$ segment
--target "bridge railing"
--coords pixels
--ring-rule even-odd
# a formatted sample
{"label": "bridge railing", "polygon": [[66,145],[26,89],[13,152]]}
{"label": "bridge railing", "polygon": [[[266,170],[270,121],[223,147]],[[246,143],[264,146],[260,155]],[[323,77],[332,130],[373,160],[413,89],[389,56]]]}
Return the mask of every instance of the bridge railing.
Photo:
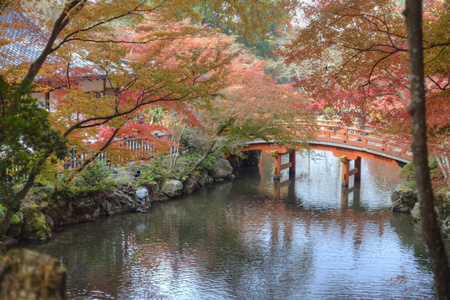
{"label": "bridge railing", "polygon": [[331,142],[356,146],[383,152],[389,154],[402,157],[411,160],[412,158],[412,153],[409,145],[400,143],[394,135],[383,135],[377,134],[373,129],[362,129],[356,124],[352,127],[344,127],[339,123],[335,121],[323,120],[317,120],[316,122],[319,129],[316,135],[317,141]]}

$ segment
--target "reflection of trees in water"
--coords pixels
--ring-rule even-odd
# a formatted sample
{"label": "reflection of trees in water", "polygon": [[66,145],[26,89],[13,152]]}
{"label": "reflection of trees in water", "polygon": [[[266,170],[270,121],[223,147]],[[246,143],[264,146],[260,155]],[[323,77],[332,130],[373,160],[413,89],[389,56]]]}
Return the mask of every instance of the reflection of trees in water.
{"label": "reflection of trees in water", "polygon": [[[429,259],[428,250],[425,243],[422,239],[420,226],[418,224],[414,224],[412,218],[410,214],[401,213],[397,213],[393,212],[390,219],[390,224],[391,226],[397,234],[403,246],[410,249],[413,249],[414,256],[419,264],[428,268],[432,268]],[[447,248],[450,255],[450,243],[447,243]]]}
{"label": "reflection of trees in water", "polygon": [[[168,295],[185,290],[190,295],[196,295],[194,289],[210,286],[212,294],[215,286],[226,295],[242,299],[264,294],[268,298],[286,298],[308,288],[309,278],[316,276],[315,259],[323,253],[316,253],[319,240],[317,236],[329,237],[333,236],[350,237],[350,246],[349,256],[356,257],[362,250],[361,245],[371,240],[364,234],[368,230],[381,237],[389,224],[396,230],[403,244],[413,246],[416,257],[424,257],[423,246],[407,233],[410,229],[404,220],[394,220],[390,211],[363,211],[358,185],[343,198],[339,209],[302,208],[302,199],[297,199],[295,179],[286,184],[279,183],[279,193],[274,194],[274,184],[271,180],[271,173],[260,167],[244,169],[234,182],[213,185],[179,201],[156,203],[150,213],[111,217],[91,223],[74,226],[63,232],[51,243],[39,246],[40,251],[52,253],[64,253],[60,260],[69,270],[69,282],[73,292],[82,295],[85,289],[93,299],[94,291],[100,291],[96,298],[109,298],[100,296],[103,290],[112,298],[140,297],[145,298]],[[192,286],[185,287],[186,282]]]}
{"label": "reflection of trees in water", "polygon": [[118,216],[87,223],[79,224],[61,229],[56,233],[56,238],[49,243],[38,245],[27,245],[27,248],[31,248],[40,252],[46,253],[60,260],[60,262],[68,271],[67,287],[68,286],[69,299],[85,299],[89,297],[111,298],[117,298],[120,293],[121,287],[127,284],[127,280],[123,275],[128,266],[126,252],[124,254],[123,235],[128,235],[123,225],[123,216]]}
{"label": "reflection of trees in water", "polygon": [[[228,195],[230,186],[221,185],[212,188],[215,199],[194,200],[194,203],[182,204],[183,210],[175,202],[164,204],[160,212],[166,216],[159,219],[160,226],[150,226],[145,234],[149,237],[158,237],[158,241],[149,242],[156,256],[145,264],[154,265],[159,257],[168,257],[167,261],[171,264],[170,273],[175,274],[181,265],[196,272],[197,280],[222,284],[226,283],[225,290],[231,291],[240,297],[251,297],[258,289],[266,291],[278,289],[279,281],[294,281],[291,289],[298,288],[299,278],[292,278],[296,270],[304,270],[311,258],[307,254],[312,253],[311,249],[302,249],[309,245],[293,247],[292,242],[292,220],[282,218],[278,220],[276,214],[267,215],[266,211],[250,204],[248,202],[258,201],[257,197],[237,194],[238,201],[229,206]],[[150,250],[140,246],[139,252],[134,256],[146,256]],[[286,264],[286,258],[292,262],[287,268],[275,268],[274,264]],[[247,182],[243,182],[239,189],[249,190]],[[170,212],[176,210],[177,218],[171,218]],[[289,290],[285,282],[284,288],[286,294]],[[267,231],[262,227],[263,223],[267,226]],[[298,277],[308,276],[307,272]],[[163,228],[171,228],[166,233]],[[277,291],[277,295],[283,295],[281,291]]]}
{"label": "reflection of trees in water", "polygon": [[311,242],[308,238],[302,240],[293,238],[294,232],[299,230],[294,228],[294,216],[287,216],[272,209],[271,194],[256,191],[254,183],[250,187],[247,182],[235,182],[229,196],[240,199],[236,203],[228,208],[226,212],[227,218],[237,230],[233,247],[226,250],[233,252],[223,253],[224,262],[233,272],[226,280],[230,288],[239,299],[250,298],[256,295],[265,295],[269,298],[275,295],[279,298],[290,295],[294,290],[298,291],[301,287],[307,285],[307,279],[314,271],[312,267],[313,254]]}
{"label": "reflection of trees in water", "polygon": [[363,168],[365,172],[374,182],[376,187],[383,190],[385,186],[393,183],[397,183],[401,181],[399,174],[402,168],[391,165],[368,159],[364,159],[364,164]]}

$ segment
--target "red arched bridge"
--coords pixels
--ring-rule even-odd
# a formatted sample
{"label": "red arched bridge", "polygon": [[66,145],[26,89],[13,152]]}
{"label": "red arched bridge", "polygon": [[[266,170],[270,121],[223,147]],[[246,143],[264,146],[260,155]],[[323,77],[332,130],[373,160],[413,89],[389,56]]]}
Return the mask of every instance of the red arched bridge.
{"label": "red arched bridge", "polygon": [[[380,135],[371,130],[363,130],[357,127],[342,127],[337,122],[331,121],[319,121],[318,119],[317,124],[319,128],[316,132],[316,139],[308,142],[310,149],[319,150],[332,151],[334,156],[339,157],[342,163],[342,185],[348,187],[350,176],[355,175],[355,180],[359,180],[361,176],[361,158],[365,158],[379,161],[401,167],[412,160],[412,153],[409,145],[400,144],[394,136],[384,135]],[[280,180],[282,170],[289,168],[290,172],[295,173],[295,150],[288,149],[283,146],[273,142],[268,142],[261,140],[255,140],[247,143],[243,150],[264,150],[269,153],[274,157],[274,161],[273,176],[274,180]],[[289,155],[289,162],[285,164],[280,163],[282,155]],[[354,165],[354,169],[350,170],[350,161],[355,161]]]}

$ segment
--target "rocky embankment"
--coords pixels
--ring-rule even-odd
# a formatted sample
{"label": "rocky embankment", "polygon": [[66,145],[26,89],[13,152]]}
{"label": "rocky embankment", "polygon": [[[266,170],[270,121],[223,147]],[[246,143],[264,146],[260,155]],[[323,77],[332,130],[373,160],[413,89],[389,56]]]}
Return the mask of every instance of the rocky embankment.
{"label": "rocky embankment", "polygon": [[[418,201],[417,192],[416,190],[410,187],[405,183],[400,183],[396,188],[391,194],[392,208],[392,212],[410,213],[415,221],[420,221],[420,205]],[[435,206],[436,214],[442,230],[444,234],[450,237],[450,193],[444,194],[438,194],[435,200]]]}
{"label": "rocky embankment", "polygon": [[400,183],[391,194],[392,207],[392,211],[395,212],[410,213],[418,202],[417,193],[414,189],[410,188],[406,183]]}
{"label": "rocky embankment", "polygon": [[24,206],[18,216],[18,220],[12,224],[7,233],[7,246],[12,246],[21,240],[45,242],[52,237],[52,231],[59,226],[89,221],[102,217],[128,213],[140,213],[149,211],[152,203],[176,198],[184,194],[189,194],[201,187],[216,182],[221,182],[234,179],[233,168],[227,159],[219,159],[211,170],[205,171],[199,175],[190,176],[183,181],[170,179],[158,182],[154,181],[146,183],[137,188],[134,183],[135,177],[120,171],[115,175],[119,180],[118,188],[108,192],[96,192],[70,199],[53,199],[44,205],[29,204]]}

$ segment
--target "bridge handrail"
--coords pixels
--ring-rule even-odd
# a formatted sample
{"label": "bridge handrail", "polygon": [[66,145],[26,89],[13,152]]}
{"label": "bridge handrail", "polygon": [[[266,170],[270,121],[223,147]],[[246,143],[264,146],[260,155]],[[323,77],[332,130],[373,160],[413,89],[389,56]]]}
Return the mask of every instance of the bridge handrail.
{"label": "bridge handrail", "polygon": [[[353,127],[347,127],[340,122],[332,120],[316,120],[316,124],[318,128],[316,132],[316,140],[322,142],[327,142],[336,143],[360,147],[388,154],[401,157],[408,160],[412,160],[412,153],[409,145],[399,142],[394,135],[386,134],[378,134],[375,127],[365,126],[364,130],[357,123],[353,123]],[[310,125],[299,120],[298,123],[302,123],[306,126]]]}
{"label": "bridge handrail", "polygon": [[340,142],[350,145],[362,147],[402,157],[411,160],[412,156],[409,145],[402,144],[397,141],[393,135],[386,134],[382,135],[376,133],[375,128],[365,129],[367,128],[361,129],[358,124],[353,124],[355,127],[345,127],[335,121],[329,120],[317,120],[317,125],[319,128],[319,135],[316,136],[318,141],[336,142],[336,140],[341,140]]}

